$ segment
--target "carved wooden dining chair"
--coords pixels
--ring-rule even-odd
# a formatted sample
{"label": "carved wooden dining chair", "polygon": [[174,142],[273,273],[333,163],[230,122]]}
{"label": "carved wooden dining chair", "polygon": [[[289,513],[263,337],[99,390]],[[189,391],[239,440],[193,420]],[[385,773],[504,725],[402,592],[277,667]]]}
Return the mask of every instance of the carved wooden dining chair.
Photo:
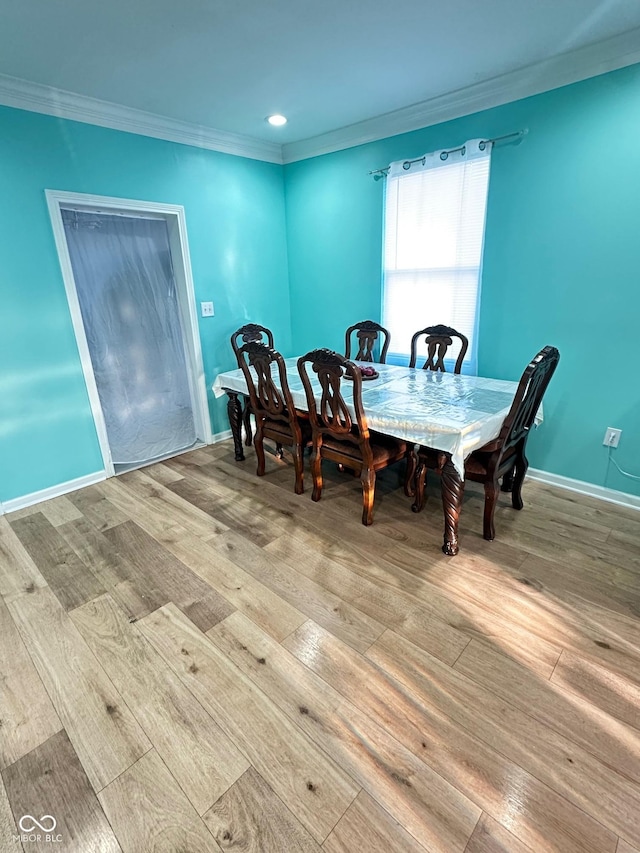
{"label": "carved wooden dining chair", "polygon": [[[407,456],[408,446],[406,442],[369,430],[362,402],[362,376],[357,366],[351,361],[328,349],[316,349],[298,359],[298,367],[306,394],[312,438],[312,448],[313,501],[320,501],[323,485],[321,461],[327,459],[342,465],[360,475],[363,493],[363,506],[362,523],[367,526],[372,523],[376,472]],[[342,392],[342,380],[351,380],[352,409],[355,413],[354,421]],[[308,371],[308,365],[317,377],[321,391],[321,398],[318,406]]]}
{"label": "carved wooden dining chair", "polygon": [[351,344],[353,331],[357,332],[358,349],[356,354],[353,358],[357,361],[374,362],[373,354],[380,335],[383,337],[383,342],[378,354],[377,363],[386,363],[386,357],[390,342],[390,332],[375,321],[365,320],[351,326],[346,330],[345,341],[345,355],[346,359],[351,359]]}
{"label": "carved wooden dining chair", "polygon": [[[231,335],[230,342],[240,368],[241,366],[238,354],[241,346],[249,342],[266,342],[270,348],[274,348],[274,340],[273,333],[267,328],[261,325],[253,323],[248,323],[239,328]],[[246,446],[250,446],[252,442],[251,410],[248,398],[245,397],[242,416],[243,423],[245,430],[245,442]],[[279,455],[281,455],[281,449],[279,449]]]}
{"label": "carved wooden dining chair", "polygon": [[[472,453],[465,462],[465,478],[484,484],[484,508],[483,537],[488,540],[495,539],[494,514],[500,489],[499,480],[503,479],[502,490],[511,492],[512,507],[520,511],[523,507],[521,489],[528,467],[526,452],[527,441],[545,392],[559,362],[560,354],[556,347],[546,346],[535,357],[526,368],[522,375],[510,409],[503,423],[499,436]],[[417,512],[423,508],[426,470],[432,469],[440,473],[448,455],[423,446],[418,452],[418,465],[416,475],[416,495],[412,509]]]}
{"label": "carved wooden dining chair", "polygon": [[[310,443],[311,432],[308,420],[304,413],[297,412],[294,406],[286,375],[286,368],[283,356],[272,348],[258,341],[249,341],[239,348],[237,356],[248,387],[250,407],[256,422],[256,432],[254,442],[257,459],[257,476],[264,476],[265,469],[264,438],[276,441],[276,447],[288,446],[292,448],[295,471],[295,494],[303,494],[303,455],[305,446]],[[279,387],[274,380],[272,372],[273,363],[277,368]]]}
{"label": "carved wooden dining chair", "polygon": [[462,365],[468,348],[468,338],[461,333],[450,327],[441,324],[424,328],[413,335],[411,342],[410,358],[409,367],[416,367],[418,345],[421,337],[424,336],[428,351],[427,358],[423,364],[421,369],[446,372],[444,360],[448,348],[452,346],[454,337],[460,339],[460,350],[454,368],[454,374],[461,374]]}

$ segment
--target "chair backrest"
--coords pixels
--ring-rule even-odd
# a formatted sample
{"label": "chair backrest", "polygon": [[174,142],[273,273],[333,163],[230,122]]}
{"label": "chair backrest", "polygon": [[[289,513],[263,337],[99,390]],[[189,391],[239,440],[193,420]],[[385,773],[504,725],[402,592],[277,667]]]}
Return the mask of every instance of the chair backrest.
{"label": "chair backrest", "polygon": [[351,358],[351,340],[353,331],[357,331],[358,349],[357,353],[353,359],[357,361],[374,362],[373,351],[381,333],[383,337],[383,342],[380,349],[378,363],[386,363],[386,357],[390,342],[390,334],[388,330],[376,322],[369,320],[365,320],[351,326],[347,329],[345,337],[345,356],[347,359]]}
{"label": "chair backrest", "polygon": [[466,336],[450,327],[441,324],[424,328],[413,335],[411,343],[410,367],[416,367],[418,340],[424,335],[428,350],[428,356],[421,369],[446,372],[444,360],[448,347],[452,345],[454,337],[460,339],[461,347],[454,369],[454,374],[460,374],[465,355],[468,348],[468,340]]}
{"label": "chair backrest", "polygon": [[556,347],[545,346],[535,357],[526,368],[522,375],[510,410],[502,426],[498,441],[502,446],[503,452],[527,437],[533,425],[538,410],[547,387],[556,369],[561,355]]}
{"label": "chair backrest", "polygon": [[[237,356],[247,384],[252,412],[258,421],[279,421],[289,424],[295,437],[300,441],[300,428],[287,379],[285,362],[281,354],[260,341],[249,341],[238,350]],[[275,382],[272,367],[275,363],[277,370],[278,384]]]}
{"label": "chair backrest", "polygon": [[[243,344],[251,342],[264,342],[265,337],[267,345],[271,348],[275,347],[273,333],[267,328],[261,325],[253,323],[248,323],[239,328],[232,334],[230,339],[232,348],[237,359],[239,351]],[[241,366],[239,360],[238,365]]]}
{"label": "chair backrest", "polygon": [[[370,453],[368,425],[362,402],[362,376],[359,369],[355,364],[334,351],[325,348],[313,350],[298,359],[298,367],[307,398],[307,405],[314,442],[317,435],[327,435],[335,439],[359,446],[365,460]],[[342,392],[341,382],[345,379],[351,380],[355,421],[352,417]],[[317,376],[321,391],[320,404],[316,404],[316,399],[307,368],[308,364]]]}

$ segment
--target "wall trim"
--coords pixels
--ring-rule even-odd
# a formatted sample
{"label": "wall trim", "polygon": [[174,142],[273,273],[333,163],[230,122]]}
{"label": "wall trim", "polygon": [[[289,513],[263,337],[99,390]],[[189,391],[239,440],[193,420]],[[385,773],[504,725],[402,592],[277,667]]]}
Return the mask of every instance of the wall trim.
{"label": "wall trim", "polygon": [[31,505],[55,498],[76,490],[98,483],[106,479],[106,471],[102,470],[35,492],[4,502],[2,506],[3,513],[8,513],[31,506]]}
{"label": "wall trim", "polygon": [[223,441],[228,439],[232,437],[232,433],[231,429],[228,429],[211,435],[210,444],[215,444]]}
{"label": "wall trim", "polygon": [[150,137],[263,161],[282,164],[282,155],[280,144],[178,120],[126,106],[6,75],[0,75],[0,104],[2,105]]}
{"label": "wall trim", "polygon": [[529,468],[527,477],[533,480],[591,497],[603,500],[607,502],[633,509],[640,510],[640,496],[638,496],[556,474],[533,468]]}
{"label": "wall trim", "polygon": [[[401,109],[304,140],[282,145],[282,160],[286,164],[360,145],[442,123],[548,91],[640,62],[640,27],[625,33],[464,88]],[[381,167],[387,164],[374,162],[371,169]]]}

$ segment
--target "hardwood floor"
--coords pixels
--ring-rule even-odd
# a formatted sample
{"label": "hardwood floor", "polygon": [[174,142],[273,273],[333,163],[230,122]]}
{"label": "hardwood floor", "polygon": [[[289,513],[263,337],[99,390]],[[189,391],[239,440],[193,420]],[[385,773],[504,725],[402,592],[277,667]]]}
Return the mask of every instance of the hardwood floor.
{"label": "hardwood floor", "polygon": [[441,506],[434,477],[423,514],[413,515],[393,468],[378,476],[374,525],[362,527],[360,481],[327,465],[322,501],[294,495],[291,459],[267,455],[267,476],[257,479],[252,448],[245,463],[234,463],[230,441],[198,450],[0,518],[0,852],[53,849],[38,826],[21,841],[17,827],[56,821],[57,851],[296,853],[636,853],[640,850],[640,514],[529,481],[524,486],[525,510],[515,513],[504,495],[496,512],[496,542],[481,539],[482,495],[478,487],[468,485],[461,521],[460,555],[442,556]]}

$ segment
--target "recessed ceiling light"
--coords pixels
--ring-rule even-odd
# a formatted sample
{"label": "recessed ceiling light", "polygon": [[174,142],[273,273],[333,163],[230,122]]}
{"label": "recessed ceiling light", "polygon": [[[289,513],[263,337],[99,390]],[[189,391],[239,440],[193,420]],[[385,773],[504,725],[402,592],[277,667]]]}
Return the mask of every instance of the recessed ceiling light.
{"label": "recessed ceiling light", "polygon": [[273,126],[281,126],[287,124],[287,119],[284,115],[276,114],[267,117],[267,122]]}

